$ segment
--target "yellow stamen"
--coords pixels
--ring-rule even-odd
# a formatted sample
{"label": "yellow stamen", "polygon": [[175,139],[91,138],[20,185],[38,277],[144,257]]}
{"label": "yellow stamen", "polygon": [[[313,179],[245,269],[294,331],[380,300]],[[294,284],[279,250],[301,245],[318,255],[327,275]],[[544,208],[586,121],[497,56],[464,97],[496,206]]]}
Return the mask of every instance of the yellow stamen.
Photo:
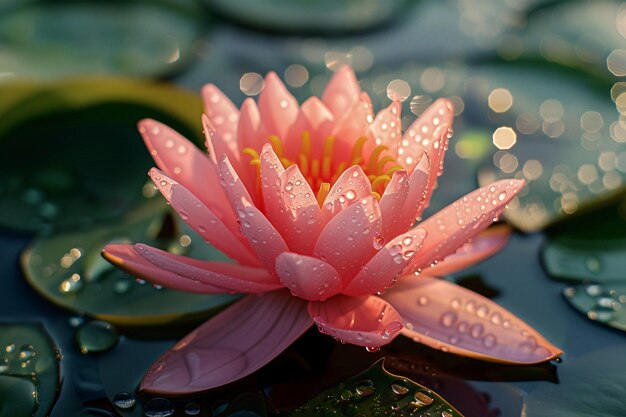
{"label": "yellow stamen", "polygon": [[319,187],[319,189],[316,198],[319,205],[321,207],[324,201],[330,190],[330,183],[324,182],[322,182]]}
{"label": "yellow stamen", "polygon": [[389,182],[391,178],[387,175],[381,175],[377,177],[372,181],[372,188],[373,190],[377,190],[380,188],[379,187],[383,186]]}
{"label": "yellow stamen", "polygon": [[332,160],[333,156],[334,136],[330,136],[326,138],[324,145],[322,160],[322,178],[326,180],[330,180],[331,176]]}
{"label": "yellow stamen", "polygon": [[379,174],[383,173],[384,168],[387,163],[395,162],[395,158],[389,155],[387,155],[380,159],[377,164],[376,173]]}
{"label": "yellow stamen", "polygon": [[388,169],[384,174],[390,177],[391,177],[394,172],[400,170],[405,169],[400,165],[394,165],[394,166]]}
{"label": "yellow stamen", "polygon": [[314,159],[313,161],[312,159],[311,170],[311,175],[313,178],[317,178],[319,177],[320,169],[320,162],[318,159]]}
{"label": "yellow stamen", "polygon": [[388,147],[384,145],[378,145],[372,152],[370,156],[368,165],[367,166],[367,171],[370,172],[375,172],[377,165],[377,161],[380,156],[384,151],[388,150]]}
{"label": "yellow stamen", "polygon": [[311,140],[310,135],[308,131],[306,131],[302,133],[301,138],[301,142],[300,155],[304,155],[306,158],[311,159]]}
{"label": "yellow stamen", "polygon": [[308,175],[309,171],[309,167],[308,158],[304,155],[300,154],[302,155],[299,155],[299,161],[298,165],[303,176],[305,177]]}
{"label": "yellow stamen", "polygon": [[269,140],[274,151],[275,152],[279,159],[283,156],[283,150],[282,143],[278,137],[278,136],[273,135],[271,136],[270,136]]}
{"label": "yellow stamen", "polygon": [[378,193],[373,191],[372,194],[377,200],[378,201],[380,201],[381,197],[382,196]]}
{"label": "yellow stamen", "polygon": [[284,168],[288,168],[290,166],[295,164],[295,163],[287,158],[281,156],[280,161]]}
{"label": "yellow stamen", "polygon": [[355,165],[354,161],[358,158],[361,158],[362,154],[362,150],[365,143],[367,142],[368,138],[364,136],[360,136],[357,140],[354,145],[352,151],[351,159],[352,161],[351,165]]}
{"label": "yellow stamen", "polygon": [[258,152],[257,152],[253,149],[249,147],[247,147],[242,150],[242,152],[243,154],[248,155],[252,157],[252,160],[256,160],[260,159],[259,154]]}
{"label": "yellow stamen", "polygon": [[345,160],[344,162],[340,163],[335,173],[331,179],[331,183],[334,183],[341,175],[345,170],[347,165],[347,163]]}

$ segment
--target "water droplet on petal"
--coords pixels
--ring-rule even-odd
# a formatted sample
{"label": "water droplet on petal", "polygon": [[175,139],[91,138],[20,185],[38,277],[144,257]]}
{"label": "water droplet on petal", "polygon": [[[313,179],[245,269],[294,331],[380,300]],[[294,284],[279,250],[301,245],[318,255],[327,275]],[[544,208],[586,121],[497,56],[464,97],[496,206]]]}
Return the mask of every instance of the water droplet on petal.
{"label": "water droplet on petal", "polygon": [[130,409],[135,405],[136,401],[134,397],[130,394],[126,392],[120,392],[113,397],[113,404],[117,407],[121,409]]}

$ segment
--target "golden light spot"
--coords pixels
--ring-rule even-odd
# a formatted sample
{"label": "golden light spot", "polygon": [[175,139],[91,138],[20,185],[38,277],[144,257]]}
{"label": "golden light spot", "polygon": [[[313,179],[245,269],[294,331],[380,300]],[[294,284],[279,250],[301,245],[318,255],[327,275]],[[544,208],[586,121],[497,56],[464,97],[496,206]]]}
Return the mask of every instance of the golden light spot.
{"label": "golden light spot", "polygon": [[66,268],[68,268],[72,266],[74,262],[74,260],[69,254],[65,254],[65,255],[61,257],[60,262],[59,262],[61,267]]}
{"label": "golden light spot", "polygon": [[347,52],[331,51],[327,51],[324,55],[324,61],[327,68],[335,71],[345,65],[350,65],[351,67],[352,61],[352,57],[351,53]]}
{"label": "golden light spot", "polygon": [[515,145],[517,138],[517,136],[515,132],[512,128],[503,126],[496,129],[493,135],[493,144],[499,149],[509,149]]}
{"label": "golden light spot", "polygon": [[285,71],[285,79],[288,84],[293,87],[300,87],[304,85],[308,81],[309,77],[309,73],[307,69],[303,66],[298,64],[294,64],[287,67]]}
{"label": "golden light spot", "polygon": [[620,113],[625,114],[626,114],[626,92],[623,92],[616,98],[615,103],[617,108]]}
{"label": "golden light spot", "polygon": [[604,186],[608,189],[615,189],[619,188],[622,184],[623,180],[621,176],[616,172],[607,172],[603,177],[602,181]]}
{"label": "golden light spot", "polygon": [[626,6],[622,5],[619,10],[616,17],[616,27],[618,31],[622,37],[626,38]]}
{"label": "golden light spot", "polygon": [[180,246],[184,247],[188,247],[192,242],[192,240],[190,236],[185,234],[185,235],[180,236],[179,241]]}
{"label": "golden light spot", "polygon": [[417,116],[421,115],[428,107],[432,102],[432,97],[425,95],[417,95],[412,98],[410,104],[410,111]]}
{"label": "golden light spot", "polygon": [[544,121],[542,127],[544,134],[551,138],[558,138],[563,134],[565,130],[565,126],[562,120],[558,120],[554,121]]}
{"label": "golden light spot", "polygon": [[532,159],[525,162],[523,166],[523,171],[524,177],[530,181],[540,178],[543,173],[543,166],[540,161]]}
{"label": "golden light spot", "polygon": [[509,90],[504,88],[499,88],[492,90],[488,97],[488,104],[491,109],[492,110],[497,113],[503,113],[509,110],[513,103],[513,97]]}
{"label": "golden light spot", "polygon": [[620,153],[616,155],[616,159],[615,161],[616,165],[616,169],[623,173],[626,173],[626,152],[620,152]]}
{"label": "golden light spot", "polygon": [[259,94],[263,90],[264,86],[264,82],[263,78],[259,73],[250,72],[243,75],[240,80],[240,90],[245,94],[249,96],[255,96]]}
{"label": "golden light spot", "polygon": [[540,126],[538,119],[534,116],[530,114],[526,113],[521,113],[518,117],[516,121],[516,126],[517,130],[524,134],[531,134],[538,130]]}
{"label": "golden light spot", "polygon": [[587,111],[581,116],[580,121],[581,126],[585,131],[592,132],[598,132],[603,126],[603,119],[601,114],[595,111]]}
{"label": "golden light spot", "polygon": [[350,50],[352,57],[352,68],[356,71],[365,71],[369,70],[372,66],[374,62],[374,57],[371,51],[367,47],[361,46],[356,46]]}
{"label": "golden light spot", "polygon": [[423,71],[420,77],[420,87],[425,91],[429,93],[433,93],[442,89],[445,84],[446,78],[444,73],[441,69],[434,67],[429,67]]}
{"label": "golden light spot", "polygon": [[393,100],[396,98],[403,102],[406,100],[411,93],[411,88],[409,84],[404,80],[399,79],[395,79],[390,82],[387,86],[386,92],[389,99]]}
{"label": "golden light spot", "polygon": [[604,152],[601,152],[598,159],[598,164],[601,169],[606,172],[615,170],[616,164],[616,154],[613,152],[608,151]]}
{"label": "golden light spot", "polygon": [[584,184],[588,185],[595,181],[599,177],[596,169],[594,165],[588,164],[583,164],[578,168],[577,176],[580,182]]}
{"label": "golden light spot", "polygon": [[611,73],[617,76],[626,76],[626,50],[616,50],[618,49],[612,51],[609,55],[607,59],[607,67]]}
{"label": "golden light spot", "polygon": [[622,143],[626,143],[626,122],[620,120],[612,123],[610,129],[610,134],[612,138],[615,142]]}
{"label": "golden light spot", "polygon": [[465,105],[463,100],[461,97],[457,96],[452,96],[448,98],[452,103],[454,110],[454,116],[458,116],[462,113],[463,113]]}
{"label": "golden light spot", "polygon": [[494,159],[494,165],[499,168],[502,172],[510,174],[514,172],[518,167],[519,163],[517,157],[509,152],[503,151],[499,151],[494,154],[493,161]]}
{"label": "golden light spot", "polygon": [[540,106],[540,114],[544,121],[549,122],[554,122],[559,120],[563,117],[564,113],[564,109],[562,103],[555,99],[548,99],[543,102]]}
{"label": "golden light spot", "polygon": [[612,87],[610,91],[612,100],[616,102],[617,99],[621,94],[626,92],[626,82],[616,82]]}

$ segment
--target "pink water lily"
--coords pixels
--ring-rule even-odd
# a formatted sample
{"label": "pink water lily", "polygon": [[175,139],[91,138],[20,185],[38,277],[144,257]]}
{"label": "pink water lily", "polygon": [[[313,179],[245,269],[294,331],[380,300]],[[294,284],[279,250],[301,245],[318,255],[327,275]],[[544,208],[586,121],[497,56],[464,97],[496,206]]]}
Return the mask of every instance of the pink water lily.
{"label": "pink water lily", "polygon": [[445,150],[452,133],[453,108],[449,100],[438,99],[402,134],[400,117],[401,103],[396,100],[375,116],[368,95],[361,90],[351,69],[345,66],[334,75],[321,98],[312,97],[299,105],[274,72],[267,75],[258,103],[248,97],[239,110],[212,84],[203,88],[205,111],[203,118],[208,154],[201,151],[172,129],[153,120],[140,121],[140,131],[158,167],[148,173],[157,187],[190,228],[237,263],[204,261],[171,254],[143,244],[106,246],[103,256],[129,273],[169,288],[199,293],[251,293],[186,336],[152,366],[142,382],[142,390],[164,393],[189,393],[223,385],[248,375],[276,357],[315,322],[319,330],[342,341],[374,349],[391,342],[399,333],[442,351],[494,361],[512,363],[536,363],[554,358],[562,352],[514,315],[484,297],[449,282],[431,277],[461,269],[496,252],[507,242],[508,228],[486,229],[524,185],[522,180],[503,180],[474,191],[415,226],[427,205],[442,169]]}

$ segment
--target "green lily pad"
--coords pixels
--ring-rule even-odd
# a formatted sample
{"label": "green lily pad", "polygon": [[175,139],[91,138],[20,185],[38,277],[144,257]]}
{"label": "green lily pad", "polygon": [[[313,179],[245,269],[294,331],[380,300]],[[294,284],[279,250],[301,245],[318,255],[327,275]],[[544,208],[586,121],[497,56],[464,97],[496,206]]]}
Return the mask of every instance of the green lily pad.
{"label": "green lily pad", "polygon": [[48,415],[56,399],[60,378],[58,361],[61,359],[61,355],[42,326],[35,324],[19,324],[1,323],[0,331],[0,417],[43,417]]}
{"label": "green lily pad", "polygon": [[[197,118],[201,113],[201,101],[194,95],[170,86],[128,80],[93,78],[40,85],[34,91],[31,83],[10,84],[0,87],[0,118],[3,122],[0,131],[0,141],[3,151],[0,156],[3,173],[0,183],[0,226],[29,231],[38,231],[84,225],[107,219],[116,219],[143,199],[142,186],[146,181],[146,171],[153,164],[136,129],[137,120],[147,117],[153,117],[171,125],[189,138],[200,142],[201,133],[197,129]],[[4,98],[5,87],[10,94]]]}
{"label": "green lily pad", "polygon": [[210,295],[192,294],[155,287],[137,280],[110,264],[99,255],[105,244],[112,242],[123,243],[141,242],[198,259],[228,261],[226,257],[191,231],[174,220],[165,203],[159,200],[147,203],[127,216],[119,224],[109,224],[93,229],[54,235],[37,239],[23,252],[21,263],[28,282],[43,296],[54,303],[70,310],[87,314],[119,326],[159,326],[195,322],[218,311],[238,297],[231,295]]}
{"label": "green lily pad", "polygon": [[330,34],[359,32],[385,23],[397,16],[412,2],[407,0],[391,0],[383,2],[372,0],[347,0],[339,2],[332,0],[307,1],[271,0],[258,1],[254,0],[205,0],[206,4],[219,14],[239,22],[253,27],[276,32]]}
{"label": "green lily pad", "polygon": [[173,2],[163,0],[157,1],[104,1],[100,0],[80,1],[64,0],[60,1],[40,0],[24,1],[4,1],[0,8],[0,43],[3,47],[0,52],[1,72],[6,74],[46,79],[78,74],[114,74],[140,76],[162,75],[180,67],[191,58],[193,42],[202,34],[205,21],[201,7],[194,1],[188,0]]}
{"label": "green lily pad", "polygon": [[291,414],[292,417],[303,416],[350,416],[363,415],[375,417],[392,416],[397,414],[417,417],[425,413],[445,417],[463,417],[459,412],[436,393],[406,378],[388,373],[383,366],[383,358],[365,371],[323,392]]}
{"label": "green lily pad", "polygon": [[575,308],[591,320],[626,332],[626,281],[618,282],[602,284],[585,284],[566,288],[563,293],[567,301]]}

